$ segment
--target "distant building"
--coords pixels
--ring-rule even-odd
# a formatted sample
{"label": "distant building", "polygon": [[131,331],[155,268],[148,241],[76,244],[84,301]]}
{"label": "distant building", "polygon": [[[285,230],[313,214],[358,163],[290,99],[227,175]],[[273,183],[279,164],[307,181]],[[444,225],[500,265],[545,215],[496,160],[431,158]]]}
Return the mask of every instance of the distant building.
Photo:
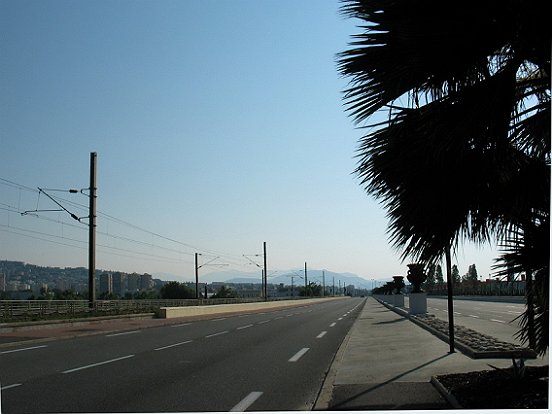
{"label": "distant building", "polygon": [[140,290],[142,291],[146,291],[152,289],[154,285],[152,275],[146,273],[140,276]]}
{"label": "distant building", "polygon": [[139,291],[140,289],[140,277],[141,276],[136,273],[132,273],[132,274],[127,275],[127,292],[133,294]]}
{"label": "distant building", "polygon": [[0,273],[0,292],[5,292],[6,290],[6,275],[4,273]]}
{"label": "distant building", "polygon": [[66,281],[63,279],[56,279],[55,284],[56,284],[56,288],[60,290],[60,291],[64,291],[68,289],[68,287]]}
{"label": "distant building", "polygon": [[120,296],[118,297],[122,297],[125,295],[126,291],[126,274],[119,272],[117,272],[112,275],[112,286],[113,292],[114,294]]}
{"label": "distant building", "polygon": [[100,294],[107,293],[111,294],[112,292],[113,294],[113,278],[111,273],[104,273],[100,275],[100,283],[99,290]]}

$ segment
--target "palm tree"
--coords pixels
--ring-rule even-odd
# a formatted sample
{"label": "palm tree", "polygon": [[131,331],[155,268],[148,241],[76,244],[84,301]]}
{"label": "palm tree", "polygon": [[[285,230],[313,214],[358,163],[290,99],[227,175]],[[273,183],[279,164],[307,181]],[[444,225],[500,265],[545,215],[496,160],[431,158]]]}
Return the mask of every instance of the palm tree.
{"label": "palm tree", "polygon": [[[364,32],[355,36],[350,49],[340,54],[338,62],[340,73],[351,78],[349,87],[344,93],[345,104],[354,121],[368,131],[360,140],[356,172],[367,192],[379,200],[388,211],[390,242],[402,251],[402,258],[411,257],[417,262],[436,263],[463,239],[485,244],[494,238],[511,247],[512,234],[521,233],[523,238],[530,227],[541,227],[540,235],[549,229],[550,181],[550,48],[551,32],[543,3],[522,0],[448,3],[426,0],[352,0],[344,2],[343,13],[364,21]],[[538,261],[524,259],[529,276],[539,269],[537,263],[547,263],[542,271],[548,274],[548,250],[539,248],[541,255]],[[378,123],[365,124],[376,112],[385,112],[386,118]],[[544,240],[538,237],[535,242],[543,247]]]}

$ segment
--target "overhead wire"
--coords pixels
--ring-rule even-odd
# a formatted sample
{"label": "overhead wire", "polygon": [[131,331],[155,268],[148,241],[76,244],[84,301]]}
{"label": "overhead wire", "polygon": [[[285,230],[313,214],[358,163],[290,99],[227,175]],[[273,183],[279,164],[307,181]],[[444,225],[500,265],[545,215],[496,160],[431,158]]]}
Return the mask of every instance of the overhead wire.
{"label": "overhead wire", "polygon": [[[240,255],[203,248],[168,237],[161,234],[123,220],[101,211],[97,211],[97,216],[101,216],[105,219],[118,224],[126,226],[166,241],[180,245],[196,251],[204,255],[217,255],[230,262],[234,266],[245,267],[247,264]],[[179,254],[188,255],[193,255],[193,252],[178,250],[152,243],[133,239],[129,237],[119,235],[111,234],[107,232],[97,231],[97,233],[103,236],[132,243],[139,245],[152,247]],[[54,203],[60,206],[74,218],[77,216],[67,210],[61,203],[80,209],[87,212],[89,207],[83,204],[55,195],[49,195],[45,193]],[[38,206],[40,195],[44,191],[39,188],[38,190],[29,187],[4,178],[0,178],[0,183],[16,189],[37,193],[38,195],[36,212],[38,212]],[[88,227],[84,222],[81,226],[61,220],[56,220],[36,214],[32,214],[37,218],[66,226],[75,227],[83,230]],[[103,245],[105,249],[117,249],[138,255],[149,254],[142,251],[135,251]],[[1,208],[10,212],[22,213],[14,206],[3,203],[2,204],[9,208]],[[60,237],[43,232],[42,236],[55,237]],[[177,259],[157,256],[167,260],[179,260]],[[19,229],[23,231],[33,232],[31,230]],[[85,242],[79,240],[80,244]],[[52,242],[52,240],[45,240]]]}

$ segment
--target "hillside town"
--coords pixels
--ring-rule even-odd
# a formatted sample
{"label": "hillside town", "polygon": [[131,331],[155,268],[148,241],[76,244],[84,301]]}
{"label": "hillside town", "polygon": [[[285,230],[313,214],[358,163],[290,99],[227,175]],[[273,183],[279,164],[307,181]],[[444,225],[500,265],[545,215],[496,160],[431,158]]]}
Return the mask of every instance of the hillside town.
{"label": "hillside town", "polygon": [[[83,267],[72,268],[48,267],[40,266],[17,261],[0,260],[0,299],[7,299],[21,300],[30,299],[86,299],[88,290],[88,269]],[[155,278],[149,274],[128,273],[117,271],[96,270],[96,291],[98,299],[149,299],[158,298],[163,287],[170,282]],[[221,292],[228,296],[247,298],[261,297],[262,289],[262,283],[236,283],[220,281],[209,283],[198,283],[199,297],[208,298]],[[369,289],[359,289],[352,285],[338,287],[330,285],[322,293],[322,287],[313,282],[308,288],[311,294],[317,296],[328,295],[340,295],[344,294],[360,296],[369,294]],[[304,287],[277,283],[267,283],[267,293],[269,297],[291,297],[304,295]],[[191,292],[195,292],[196,287],[195,282],[185,282],[180,284],[184,286]]]}

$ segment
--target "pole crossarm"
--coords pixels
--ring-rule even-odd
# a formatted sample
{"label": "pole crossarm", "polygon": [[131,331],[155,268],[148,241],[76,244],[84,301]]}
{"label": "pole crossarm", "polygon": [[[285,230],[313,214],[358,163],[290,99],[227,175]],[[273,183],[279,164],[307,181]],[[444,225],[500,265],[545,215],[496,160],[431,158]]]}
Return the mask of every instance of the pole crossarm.
{"label": "pole crossarm", "polygon": [[258,257],[262,256],[262,254],[246,255],[245,254],[241,256],[245,257],[251,264],[253,264],[259,268],[262,268],[262,266],[254,261],[249,257]]}

